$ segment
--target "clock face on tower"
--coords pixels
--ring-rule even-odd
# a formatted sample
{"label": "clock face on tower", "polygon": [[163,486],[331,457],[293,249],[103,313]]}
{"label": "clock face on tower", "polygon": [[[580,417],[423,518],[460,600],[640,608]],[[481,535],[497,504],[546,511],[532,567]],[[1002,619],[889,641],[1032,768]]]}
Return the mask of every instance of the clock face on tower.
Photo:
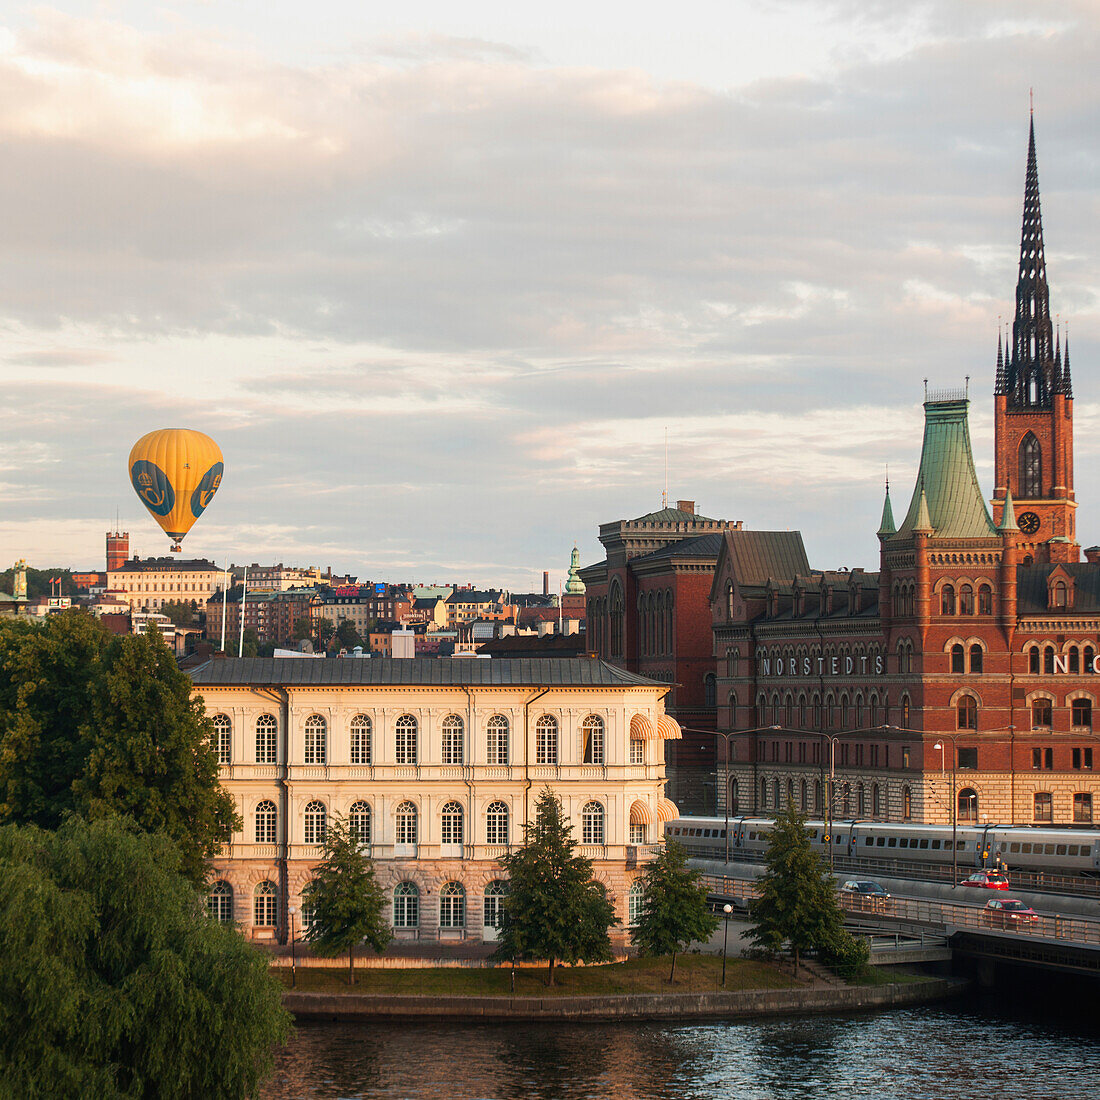
{"label": "clock face on tower", "polygon": [[1040,519],[1036,513],[1029,511],[1021,514],[1018,519],[1018,525],[1021,531],[1028,535],[1033,535],[1039,530],[1041,523]]}

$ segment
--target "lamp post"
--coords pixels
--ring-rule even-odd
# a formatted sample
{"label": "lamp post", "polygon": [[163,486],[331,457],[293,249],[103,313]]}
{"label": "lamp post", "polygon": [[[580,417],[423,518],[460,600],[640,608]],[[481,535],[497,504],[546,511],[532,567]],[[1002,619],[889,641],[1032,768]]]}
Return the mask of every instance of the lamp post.
{"label": "lamp post", "polygon": [[[950,798],[952,829],[952,854],[953,888],[957,883],[957,811],[956,778],[957,748],[954,737],[952,737],[953,747],[953,761]],[[945,746],[944,741],[939,741],[934,744],[934,749],[939,749],[941,753],[941,776],[945,776],[944,758]],[[944,735],[945,740],[950,735]]]}
{"label": "lamp post", "polygon": [[290,936],[292,971],[292,988],[296,988],[296,957],[295,938],[294,917],[297,911],[295,906],[288,906],[288,912],[290,923]]}
{"label": "lamp post", "polygon": [[725,861],[728,865],[730,858],[729,813],[729,763],[731,738],[769,731],[776,731],[783,728],[777,724],[727,732],[686,728],[686,732],[706,734],[725,740],[724,767],[724,780],[725,840]]}
{"label": "lamp post", "polygon": [[726,960],[727,954],[728,924],[729,918],[732,912],[732,905],[728,902],[723,905],[724,923],[724,928],[722,958],[722,972],[721,983],[724,989],[726,977]]}

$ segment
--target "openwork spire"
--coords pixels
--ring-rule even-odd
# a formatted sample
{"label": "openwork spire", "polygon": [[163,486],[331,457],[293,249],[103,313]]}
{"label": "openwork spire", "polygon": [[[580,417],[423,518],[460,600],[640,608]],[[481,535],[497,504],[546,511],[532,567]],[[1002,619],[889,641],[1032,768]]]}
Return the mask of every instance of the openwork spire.
{"label": "openwork spire", "polygon": [[1052,394],[1062,387],[1053,354],[1053,338],[1042,229],[1034,124],[1031,118],[1015,314],[1011,343],[1006,355],[1006,390],[1010,407],[1049,407]]}

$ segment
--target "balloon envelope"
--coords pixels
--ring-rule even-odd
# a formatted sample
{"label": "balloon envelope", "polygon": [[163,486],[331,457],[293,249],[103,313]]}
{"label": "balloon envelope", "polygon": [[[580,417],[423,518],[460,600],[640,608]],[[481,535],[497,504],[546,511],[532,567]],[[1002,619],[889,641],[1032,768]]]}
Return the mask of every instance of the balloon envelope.
{"label": "balloon envelope", "polygon": [[178,551],[180,542],[211,501],[221,482],[223,471],[223,459],[219,447],[211,438],[195,430],[174,428],[154,431],[142,437],[131,450],[128,463],[131,482],[138,496],[174,544],[171,550]]}

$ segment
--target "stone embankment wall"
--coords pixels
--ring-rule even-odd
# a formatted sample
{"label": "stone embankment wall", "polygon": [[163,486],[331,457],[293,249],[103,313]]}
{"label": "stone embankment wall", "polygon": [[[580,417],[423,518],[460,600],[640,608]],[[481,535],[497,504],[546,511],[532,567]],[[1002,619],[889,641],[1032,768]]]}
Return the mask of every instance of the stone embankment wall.
{"label": "stone embankment wall", "polygon": [[394,995],[303,993],[287,992],[282,1003],[299,1018],[341,1020],[357,1019],[432,1018],[491,1021],[545,1019],[640,1020],[706,1018],[728,1018],[866,1010],[929,1002],[960,994],[969,988],[969,983],[949,978],[921,982],[872,986],[679,994],[644,994],[613,996],[510,997],[441,997]]}

